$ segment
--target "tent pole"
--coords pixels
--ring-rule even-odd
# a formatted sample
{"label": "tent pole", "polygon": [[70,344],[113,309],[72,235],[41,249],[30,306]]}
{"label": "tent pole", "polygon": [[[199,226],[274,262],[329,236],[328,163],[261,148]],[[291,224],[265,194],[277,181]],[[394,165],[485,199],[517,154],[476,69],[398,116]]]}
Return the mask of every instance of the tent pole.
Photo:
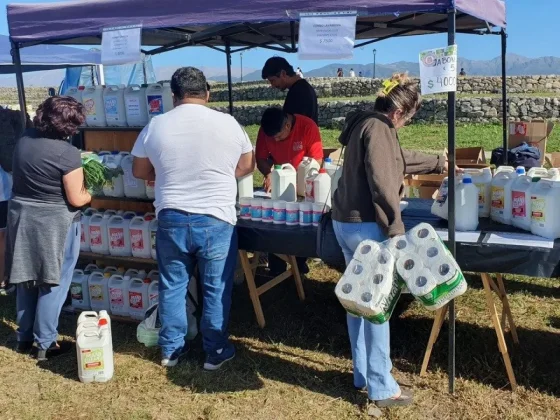
{"label": "tent pole", "polygon": [[20,108],[20,112],[22,123],[22,127],[25,129],[27,121],[27,113],[25,93],[20,52],[20,49],[18,44],[12,41],[11,43],[12,47],[11,53],[15,69],[16,80],[18,92],[18,99]]}
{"label": "tent pole", "polygon": [[507,130],[508,118],[507,95],[506,66],[507,37],[505,29],[501,29],[501,53],[502,75],[502,123],[504,159],[504,165],[508,165],[508,141]]}
{"label": "tent pole", "polygon": [[[449,191],[448,195],[449,199],[449,224],[448,222],[449,249],[455,258],[456,253],[455,230],[455,150],[456,146],[455,142],[456,138],[456,91],[448,92],[448,143]],[[449,391],[452,395],[455,390],[455,300],[451,300],[448,307],[449,311],[448,362],[448,371]],[[448,45],[454,45],[456,32],[456,10],[453,8],[448,11]]]}
{"label": "tent pole", "polygon": [[231,44],[229,39],[226,39],[225,51],[226,55],[227,65],[228,90],[229,109],[229,113],[233,116],[233,104],[232,85],[231,62]]}

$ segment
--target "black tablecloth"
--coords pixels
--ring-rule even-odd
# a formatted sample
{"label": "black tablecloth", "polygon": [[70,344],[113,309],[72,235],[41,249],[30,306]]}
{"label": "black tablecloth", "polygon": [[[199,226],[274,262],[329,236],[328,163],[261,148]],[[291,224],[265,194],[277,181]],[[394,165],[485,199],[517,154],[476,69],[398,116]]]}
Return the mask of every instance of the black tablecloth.
{"label": "black tablecloth", "polygon": [[[560,273],[560,241],[555,241],[553,248],[529,247],[521,245],[490,244],[486,243],[491,232],[528,233],[510,226],[499,224],[487,219],[480,219],[479,228],[481,233],[476,243],[463,243],[457,240],[457,260],[460,266],[464,271],[517,274],[538,277],[558,277]],[[237,227],[240,249],[291,255],[302,257],[317,257],[317,228],[311,226],[307,227],[263,224],[265,223],[239,220]],[[410,199],[408,208],[403,211],[403,220],[407,230],[423,222],[428,223],[437,229],[447,230],[447,221],[438,218],[430,213],[432,200]]]}

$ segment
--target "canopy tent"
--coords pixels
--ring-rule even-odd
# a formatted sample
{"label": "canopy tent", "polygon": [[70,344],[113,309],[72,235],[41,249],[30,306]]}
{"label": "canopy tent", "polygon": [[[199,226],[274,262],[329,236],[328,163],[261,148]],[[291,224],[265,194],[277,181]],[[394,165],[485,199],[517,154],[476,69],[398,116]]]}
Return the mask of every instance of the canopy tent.
{"label": "canopy tent", "polygon": [[[456,33],[501,35],[502,53],[503,143],[507,150],[507,115],[505,78],[506,26],[505,3],[501,0],[324,0],[320,2],[313,0],[207,0],[203,2],[182,2],[175,0],[161,0],[154,2],[143,0],[100,0],[93,2],[82,1],[39,4],[12,4],[7,7],[8,24],[13,47],[14,63],[17,69],[20,104],[24,110],[25,100],[21,73],[20,48],[42,43],[89,44],[100,44],[103,29],[109,27],[142,24],[142,45],[155,48],[142,51],[148,54],[156,54],[188,46],[206,46],[226,53],[228,76],[230,113],[233,113],[231,77],[231,54],[255,47],[260,47],[283,52],[297,52],[299,13],[357,10],[356,39],[365,41],[355,43],[355,48],[381,41],[392,37],[442,33],[448,33],[448,45],[454,44]],[[448,95],[448,138],[449,164],[452,169],[455,165],[455,139],[456,93],[451,91]],[[454,392],[455,366],[455,310],[453,300],[449,307],[449,390]],[[455,255],[455,189],[449,188],[449,248]],[[452,170],[449,175],[449,184],[455,186],[455,174]],[[494,32],[493,27],[501,28]]]}
{"label": "canopy tent", "polygon": [[[24,72],[59,69],[63,68],[96,65],[101,64],[101,53],[77,48],[67,47],[59,45],[37,45],[25,49],[21,54],[22,70]],[[12,46],[8,36],[0,35],[0,74],[10,74],[16,72],[11,53]]]}

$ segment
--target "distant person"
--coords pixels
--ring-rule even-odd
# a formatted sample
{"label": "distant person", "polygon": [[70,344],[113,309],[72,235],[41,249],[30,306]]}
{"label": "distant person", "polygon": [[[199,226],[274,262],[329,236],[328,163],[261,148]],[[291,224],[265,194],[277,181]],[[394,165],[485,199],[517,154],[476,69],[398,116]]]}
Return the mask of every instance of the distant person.
{"label": "distant person", "polygon": [[342,68],[338,68],[337,73],[337,77],[344,77],[343,69]]}
{"label": "distant person", "polygon": [[296,72],[297,75],[301,78],[305,77],[304,76],[302,71],[300,67],[297,67]]}
{"label": "distant person", "polygon": [[268,81],[272,87],[283,91],[288,89],[288,93],[285,99],[283,107],[284,111],[289,114],[299,114],[310,118],[318,125],[318,105],[316,92],[309,82],[303,79],[296,72],[286,59],[279,57],[271,57],[266,62],[262,70],[262,79]]}
{"label": "distant person", "polygon": [[465,72],[464,68],[461,68],[459,75],[462,76],[466,76],[466,72]]}
{"label": "distant person", "polygon": [[359,78],[363,77],[363,75],[362,71],[359,71],[358,77],[361,77]]}
{"label": "distant person", "polygon": [[349,73],[349,77],[351,78],[355,78],[356,76],[355,72],[354,72],[353,68],[351,68]]}

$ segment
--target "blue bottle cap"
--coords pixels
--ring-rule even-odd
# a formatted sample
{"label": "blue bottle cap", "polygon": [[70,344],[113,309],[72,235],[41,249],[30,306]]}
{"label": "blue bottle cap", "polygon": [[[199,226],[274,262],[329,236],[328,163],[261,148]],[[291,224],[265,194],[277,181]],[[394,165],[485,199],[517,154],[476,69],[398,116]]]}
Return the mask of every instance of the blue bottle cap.
{"label": "blue bottle cap", "polygon": [[466,184],[472,184],[472,179],[469,175],[465,175],[463,178],[463,183]]}

